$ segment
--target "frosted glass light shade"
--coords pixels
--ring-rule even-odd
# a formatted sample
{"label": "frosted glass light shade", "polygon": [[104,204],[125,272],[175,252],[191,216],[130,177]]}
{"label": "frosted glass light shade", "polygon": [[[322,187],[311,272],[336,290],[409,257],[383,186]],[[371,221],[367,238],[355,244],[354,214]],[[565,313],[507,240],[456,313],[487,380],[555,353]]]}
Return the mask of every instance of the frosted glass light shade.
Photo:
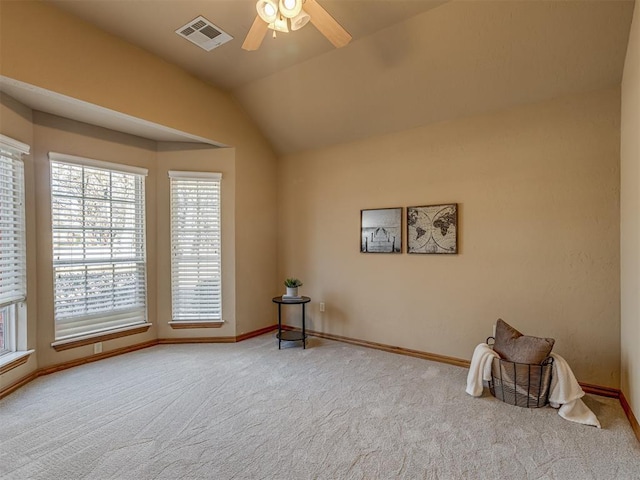
{"label": "frosted glass light shade", "polygon": [[302,0],[279,0],[279,10],[282,15],[287,18],[294,18],[299,14],[302,9]]}
{"label": "frosted glass light shade", "polygon": [[308,13],[303,10],[301,10],[299,14],[295,17],[291,19],[291,31],[295,31],[305,26],[309,22],[311,17]]}
{"label": "frosted glass light shade", "polygon": [[275,0],[258,0],[256,4],[256,9],[261,19],[267,23],[274,23],[278,16],[278,6]]}

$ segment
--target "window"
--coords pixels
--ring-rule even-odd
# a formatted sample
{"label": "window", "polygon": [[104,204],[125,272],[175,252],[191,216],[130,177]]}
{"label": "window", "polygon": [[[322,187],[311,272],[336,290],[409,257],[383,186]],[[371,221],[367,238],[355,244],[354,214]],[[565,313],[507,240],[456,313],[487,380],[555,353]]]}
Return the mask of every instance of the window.
{"label": "window", "polygon": [[96,333],[146,322],[146,274],[144,181],[147,171],[143,169],[54,153],[50,153],[51,175],[55,333],[58,340]]}
{"label": "window", "polygon": [[22,154],[28,154],[30,147],[0,134],[0,293],[0,355],[16,351],[17,345],[18,325],[16,321],[16,306],[26,300],[26,265],[24,187],[24,165],[22,159]]}
{"label": "window", "polygon": [[215,173],[170,171],[171,199],[171,246],[172,260],[171,264],[172,282],[172,318],[174,322],[222,322],[221,281],[221,255],[220,194],[221,174]]}
{"label": "window", "polygon": [[16,305],[12,304],[0,308],[0,355],[6,354],[16,350],[15,340],[16,340],[15,330],[16,324],[16,317],[15,313]]}

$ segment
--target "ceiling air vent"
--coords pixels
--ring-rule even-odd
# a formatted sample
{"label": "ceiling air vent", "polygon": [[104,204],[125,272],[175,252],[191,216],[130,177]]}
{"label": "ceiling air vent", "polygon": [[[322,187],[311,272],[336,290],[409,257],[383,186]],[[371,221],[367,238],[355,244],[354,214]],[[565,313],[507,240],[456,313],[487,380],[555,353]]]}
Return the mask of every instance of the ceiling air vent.
{"label": "ceiling air vent", "polygon": [[176,33],[205,50],[209,51],[233,39],[233,37],[223,31],[203,17],[199,16],[187,24],[177,29]]}

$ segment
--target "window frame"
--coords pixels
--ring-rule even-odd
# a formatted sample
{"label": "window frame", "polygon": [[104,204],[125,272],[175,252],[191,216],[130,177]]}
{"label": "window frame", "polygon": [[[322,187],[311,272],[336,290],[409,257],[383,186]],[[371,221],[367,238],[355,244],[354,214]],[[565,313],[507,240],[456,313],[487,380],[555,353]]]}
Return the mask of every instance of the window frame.
{"label": "window frame", "polygon": [[0,307],[0,316],[2,320],[0,323],[1,330],[0,335],[2,342],[0,345],[0,356],[16,351],[16,339],[17,335],[16,326],[16,311],[17,303],[10,303],[12,304],[7,304]]}
{"label": "window frame", "polygon": [[[143,168],[53,152],[49,152],[50,165],[52,249],[53,294],[55,335],[54,348],[66,345],[73,345],[78,340],[124,331],[137,331],[148,324],[148,302],[146,236],[146,204],[145,181],[148,171]],[[82,252],[76,260],[65,253],[60,239],[66,229],[78,230],[85,239],[91,231],[99,228],[87,227],[87,202],[96,199],[86,193],[87,183],[85,175],[88,171],[99,177],[103,173],[109,175],[109,185],[102,199],[103,207],[108,204],[109,218],[108,226],[103,228],[108,239],[104,242],[111,255],[89,253],[91,246],[86,240],[82,242]],[[132,179],[134,186],[134,201],[128,203],[133,209],[133,227],[121,228],[131,232],[130,249],[133,253],[129,256],[117,257],[118,228],[113,219],[114,204],[125,203],[114,198],[114,175]],[[56,168],[80,169],[82,180],[74,182],[83,189],[80,194],[70,197],[81,203],[81,226],[70,227],[56,226],[63,225],[63,215],[55,204],[57,198],[65,198],[64,194],[56,194],[54,186]],[[98,278],[104,277],[105,295],[99,296],[107,302],[117,303],[118,293],[123,291],[118,279],[127,276],[133,278],[134,285],[133,302],[129,308],[122,304],[117,308],[105,309],[104,304],[99,305],[97,297],[92,299],[89,286],[93,269]],[[67,288],[72,289],[71,282],[76,282],[83,291],[78,297],[80,307],[76,309],[67,302],[67,310],[64,314],[64,297],[56,298],[64,292],[64,286],[57,282],[61,273],[67,273],[70,279]],[[84,286],[78,279],[84,278]],[[108,273],[111,269],[111,280]]]}
{"label": "window frame", "polygon": [[[171,299],[172,305],[170,327],[175,328],[216,328],[223,325],[222,276],[222,174],[218,172],[172,171],[168,172],[170,184],[170,243],[171,265]],[[195,241],[193,236],[189,238],[180,238],[186,224],[192,225],[191,232],[198,239],[207,238],[202,254],[199,248],[194,257],[193,251],[185,252],[190,240]],[[197,210],[208,209],[205,216],[198,215],[194,224],[194,211],[186,212],[178,200],[179,194],[190,195],[190,205]],[[211,294],[213,299],[194,304],[194,296],[198,297],[197,293],[198,285],[206,282],[211,282],[204,288],[206,294]],[[186,263],[197,266],[185,266]],[[182,262],[188,257],[189,262]]]}
{"label": "window frame", "polygon": [[[4,366],[7,358],[14,357],[20,348],[26,350],[26,310],[27,280],[26,225],[25,195],[26,188],[23,156],[30,154],[30,146],[4,135],[0,134],[0,156],[3,162],[10,166],[5,173],[0,175],[0,179],[10,184],[5,187],[0,186],[0,193],[12,199],[14,203],[8,202],[8,210],[12,212],[10,226],[7,230],[7,238],[13,238],[13,254],[6,257],[13,262],[13,268],[4,278],[10,281],[6,284],[0,284],[0,309],[3,313],[2,332],[3,341],[0,353],[0,367]],[[3,236],[0,232],[0,244]],[[7,248],[3,248],[3,253],[7,252]]]}

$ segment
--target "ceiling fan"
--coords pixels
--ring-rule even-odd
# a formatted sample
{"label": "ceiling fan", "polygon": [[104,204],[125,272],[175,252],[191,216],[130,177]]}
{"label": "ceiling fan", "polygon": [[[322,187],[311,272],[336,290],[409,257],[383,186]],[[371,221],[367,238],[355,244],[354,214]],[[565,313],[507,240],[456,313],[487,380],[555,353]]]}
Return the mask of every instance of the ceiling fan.
{"label": "ceiling fan", "polygon": [[327,11],[314,0],[258,0],[256,6],[258,13],[243,43],[242,48],[248,51],[258,50],[269,28],[276,32],[289,32],[289,26],[292,31],[300,29],[310,21],[336,48],[343,47],[351,41],[352,37]]}

